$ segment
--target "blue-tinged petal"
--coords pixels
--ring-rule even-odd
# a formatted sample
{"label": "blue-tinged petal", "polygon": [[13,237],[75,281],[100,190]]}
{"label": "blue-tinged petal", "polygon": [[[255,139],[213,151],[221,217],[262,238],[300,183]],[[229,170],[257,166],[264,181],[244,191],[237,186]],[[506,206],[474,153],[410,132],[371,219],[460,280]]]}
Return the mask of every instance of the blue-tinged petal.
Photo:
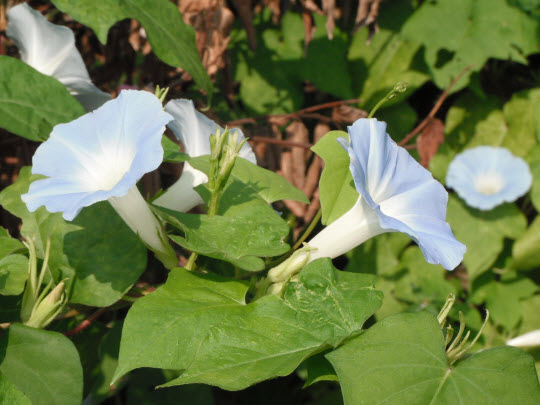
{"label": "blue-tinged petal", "polygon": [[160,101],[151,93],[129,90],[125,90],[114,100],[107,102],[104,106],[69,123],[56,125],[48,140],[38,148],[33,158],[33,173],[50,177],[33,183],[24,199],[29,202],[29,209],[34,210],[40,205],[46,205],[51,212],[62,211],[75,201],[70,194],[93,193],[94,197],[81,199],[78,206],[70,210],[68,217],[94,202],[124,195],[144,174],[157,168],[162,161],[163,153],[161,138],[165,125],[172,117],[162,109]]}
{"label": "blue-tinged petal", "polygon": [[69,28],[50,23],[42,14],[23,3],[9,9],[8,14],[9,22],[6,31],[7,36],[12,39],[18,48],[23,61],[42,73],[54,77],[64,84],[68,89],[89,112],[100,106],[112,97],[107,93],[103,92],[93,85],[91,81],[81,56],[76,48],[74,34]]}
{"label": "blue-tinged petal", "polygon": [[83,185],[64,180],[60,178],[50,178],[34,181],[30,186],[29,192],[21,197],[31,212],[44,205],[49,212],[62,212],[65,220],[73,220],[83,207],[91,205],[96,202],[106,199],[108,197],[103,197],[102,192],[88,192]]}
{"label": "blue-tinged petal", "polygon": [[[345,138],[339,138],[338,142],[348,151],[350,158],[350,168],[356,188],[360,195],[359,201],[364,200],[366,204],[358,204],[341,218],[353,218],[353,211],[356,210],[356,217],[366,218],[363,221],[336,221],[314,238],[315,245],[310,241],[309,245],[332,257],[336,257],[321,246],[329,244],[325,235],[343,235],[349,245],[357,245],[382,231],[397,231],[406,233],[418,243],[428,262],[441,264],[448,269],[454,269],[462,260],[466,247],[456,240],[445,220],[448,195],[443,186],[433,179],[432,175],[419,164],[402,148],[397,145],[386,133],[386,124],[375,119],[359,119],[349,129],[350,144]],[[379,226],[373,226],[374,216]],[[367,212],[366,206],[370,206],[371,213]],[[364,213],[359,212],[359,207],[363,207]],[[370,224],[369,230],[363,222]],[[333,249],[340,254],[344,252]]]}
{"label": "blue-tinged petal", "polygon": [[[168,125],[176,136],[183,144],[186,152],[189,156],[194,157],[210,154],[211,150],[209,141],[210,135],[215,134],[219,130],[223,133],[223,128],[200,112],[196,110],[192,101],[185,99],[176,99],[168,102],[164,109],[175,118]],[[256,164],[256,158],[249,144],[246,142],[240,151],[239,156],[244,158]],[[245,139],[243,132],[236,128],[229,131],[238,133],[240,142]]]}
{"label": "blue-tinged petal", "polygon": [[[195,109],[193,101],[184,99],[168,101],[164,109],[173,116],[174,120],[167,124],[178,139],[183,143],[186,153],[192,157],[211,154],[210,136],[218,131],[223,132],[223,128]],[[163,194],[155,200],[154,204],[181,212],[186,212],[204,202],[200,196],[193,188],[208,181],[208,177],[185,162],[181,178]],[[239,156],[256,164],[256,157],[247,141],[239,151]],[[245,137],[240,129],[233,128],[230,133],[237,133],[239,142],[243,141]]]}
{"label": "blue-tinged petal", "polygon": [[504,202],[512,202],[527,192],[532,182],[532,177],[528,166],[524,160],[513,155],[509,150],[500,147],[480,146],[466,151],[457,155],[451,163],[447,173],[446,184],[457,192],[470,206],[484,210],[489,210]]}
{"label": "blue-tinged petal", "polygon": [[20,196],[31,212],[43,205],[51,212],[61,212],[66,220],[73,220],[82,208],[107,199],[122,218],[169,269],[177,265],[177,257],[170,245],[161,224],[152,213],[136,186],[136,182],[146,173],[157,168],[164,157],[161,142],[165,124],[173,118],[163,110],[161,102],[153,94],[142,91],[124,90],[116,99],[72,122],[55,126],[48,140],[38,147],[33,159],[33,173],[49,176],[31,183],[28,193]]}

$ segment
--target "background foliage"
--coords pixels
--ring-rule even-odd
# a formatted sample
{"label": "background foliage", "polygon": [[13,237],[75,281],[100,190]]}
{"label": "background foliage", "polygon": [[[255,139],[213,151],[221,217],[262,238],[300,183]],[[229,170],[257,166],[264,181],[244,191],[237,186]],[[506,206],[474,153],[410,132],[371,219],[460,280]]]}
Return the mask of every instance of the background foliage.
{"label": "background foliage", "polygon": [[[169,98],[193,98],[212,117],[229,126],[242,126],[263,168],[239,161],[223,195],[219,223],[207,221],[201,210],[184,215],[159,211],[168,221],[184,265],[190,250],[206,255],[199,265],[220,274],[197,275],[181,270],[169,276],[105,202],[86,209],[71,224],[42,208],[31,214],[19,198],[29,187],[32,152],[56,124],[78,118],[85,111],[60,83],[17,60],[17,50],[5,35],[5,9],[14,2],[0,2],[0,226],[0,323],[0,403],[75,404],[152,403],[227,404],[340,404],[345,404],[376,403],[392,393],[395,403],[454,403],[460,394],[471,403],[535,403],[539,390],[532,357],[540,370],[540,351],[500,347],[507,339],[540,327],[540,0],[323,1],[121,0],[112,1],[56,0],[28,2],[52,21],[72,28],[94,84],[115,96],[123,85],[153,90],[154,86],[170,87]],[[426,263],[420,249],[403,234],[383,234],[363,244],[342,258],[313,262],[286,291],[283,300],[273,296],[250,303],[249,270],[263,270],[263,257],[284,254],[323,204],[323,224],[329,224],[350,208],[356,198],[345,153],[333,140],[354,120],[365,115],[398,81],[408,82],[408,91],[383,106],[376,116],[388,122],[388,132],[443,183],[449,163],[458,152],[479,145],[504,146],[528,162],[534,177],[530,194],[485,212],[468,207],[455,193],[450,195],[447,218],[457,238],[469,247],[462,264],[454,272]],[[47,236],[51,238],[50,278],[70,281],[68,310],[46,330],[28,328],[16,323],[28,267],[27,251],[18,238],[34,236],[38,257],[43,260]],[[449,317],[456,322],[460,310],[473,334],[479,331],[487,308],[491,319],[473,351],[485,350],[459,363],[448,382],[443,337],[435,317],[450,292],[459,298]],[[180,175],[179,165],[167,163],[140,182],[146,196],[170,185]],[[424,357],[433,369],[399,369]],[[503,369],[480,379],[471,368]],[[205,158],[189,162],[199,170],[208,170]],[[237,232],[227,240],[214,237],[233,227]],[[235,265],[240,269],[243,280],[232,280]],[[171,162],[181,155],[169,144]],[[388,342],[382,357],[378,341]],[[519,396],[505,388],[519,385]],[[367,4],[365,15],[356,8]],[[423,389],[406,391],[419,383]]]}

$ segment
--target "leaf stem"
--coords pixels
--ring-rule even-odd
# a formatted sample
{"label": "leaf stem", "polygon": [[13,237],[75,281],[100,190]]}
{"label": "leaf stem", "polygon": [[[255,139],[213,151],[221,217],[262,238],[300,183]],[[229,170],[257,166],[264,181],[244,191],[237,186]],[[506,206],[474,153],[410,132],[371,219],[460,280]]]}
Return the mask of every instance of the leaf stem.
{"label": "leaf stem", "polygon": [[297,249],[298,249],[311,233],[314,229],[318,223],[321,218],[322,214],[322,209],[319,209],[317,213],[308,227],[304,232],[302,236],[300,237],[291,250],[293,252]]}

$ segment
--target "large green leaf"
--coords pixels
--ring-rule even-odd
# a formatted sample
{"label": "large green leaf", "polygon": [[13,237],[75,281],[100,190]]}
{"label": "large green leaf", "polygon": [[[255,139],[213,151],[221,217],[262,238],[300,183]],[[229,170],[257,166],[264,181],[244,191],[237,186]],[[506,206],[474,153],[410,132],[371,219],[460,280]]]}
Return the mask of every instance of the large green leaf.
{"label": "large green leaf", "polygon": [[521,318],[520,300],[531,298],[539,289],[535,283],[528,278],[519,276],[513,272],[508,271],[503,274],[500,280],[496,280],[491,274],[488,274],[479,281],[480,286],[476,289],[469,301],[478,305],[485,303],[485,305],[490,312],[490,316],[495,323],[503,327],[508,331],[514,330]]}
{"label": "large green leaf", "polygon": [[400,261],[401,266],[399,271],[400,275],[396,275],[394,296],[399,299],[425,307],[429,305],[436,307],[441,307],[450,293],[457,294],[456,288],[450,282],[445,279],[448,273],[441,265],[436,265],[426,262],[425,258],[421,250],[416,246],[411,246],[404,251]]}
{"label": "large green leaf", "polygon": [[35,405],[55,405],[59,404],[68,405],[80,405],[82,401],[83,380],[82,369],[77,351],[70,340],[58,332],[51,332],[28,327],[18,324],[12,324],[0,341],[0,353],[3,353],[3,357],[0,361],[0,372]]}
{"label": "large green leaf", "polygon": [[0,259],[10,254],[18,252],[26,249],[22,243],[18,239],[11,238],[7,230],[1,227],[0,228]]}
{"label": "large green leaf", "polygon": [[468,248],[463,260],[468,272],[470,283],[493,264],[502,250],[504,238],[517,239],[526,231],[526,219],[519,209],[512,203],[503,204],[489,211],[481,211],[473,208],[467,207],[465,203],[451,194],[448,203],[447,220],[451,226],[457,239],[463,242]]}
{"label": "large green leaf", "polygon": [[195,34],[192,27],[183,22],[181,14],[176,5],[167,0],[101,0],[97,8],[94,0],[53,0],[52,2],[62,11],[69,14],[78,21],[92,28],[102,43],[106,43],[109,29],[115,22],[128,18],[132,18],[138,20],[144,28],[153,50],[158,57],[169,65],[183,68],[191,74],[198,85],[210,95],[213,90],[213,85],[201,62],[195,41]]}
{"label": "large green leaf", "polygon": [[33,405],[28,398],[0,372],[0,402],[4,405]]}
{"label": "large green leaf", "polygon": [[237,217],[215,216],[188,214],[156,207],[153,209],[171,225],[183,232],[184,236],[169,235],[171,239],[186,249],[213,258],[227,261],[247,271],[259,271],[264,269],[264,262],[260,257],[278,256],[287,252],[290,247],[282,241],[289,232],[288,226],[276,213],[274,217],[260,217],[248,215]]}
{"label": "large green leaf", "polygon": [[384,298],[383,303],[375,315],[377,319],[381,319],[391,314],[404,311],[409,305],[397,299],[395,293],[397,286],[397,282],[400,277],[404,276],[407,272],[400,272],[400,263],[399,258],[401,253],[411,241],[408,235],[401,233],[384,233],[368,240],[347,254],[349,260],[345,271],[368,273],[377,275],[377,279],[376,284],[378,289],[384,293]]}
{"label": "large green leaf", "polygon": [[[420,43],[407,40],[399,33],[399,19],[411,12],[411,7],[408,1],[394,1],[392,6],[387,9],[382,6],[378,20],[381,30],[369,40],[369,28],[365,27],[357,31],[352,38],[348,54],[348,58],[351,68],[354,88],[357,93],[357,97],[362,99],[365,106],[372,107],[380,100],[400,81],[408,84],[407,96],[424,83],[430,77],[423,71],[427,70],[421,59],[420,48]],[[384,105],[387,107],[403,101],[403,95],[390,100]]]}
{"label": "large green leaf", "polygon": [[[309,203],[309,201],[303,192],[299,190],[292,185],[284,178],[269,170],[265,169],[242,158],[237,158],[230,176],[229,182],[236,180],[246,184],[245,192],[249,193],[253,197],[257,196],[269,203],[285,199],[295,200],[300,202]],[[209,162],[207,155],[190,159],[190,165],[208,175],[209,167]]]}
{"label": "large green leaf", "polygon": [[514,267],[519,270],[531,270],[540,267],[540,216],[537,216],[528,228],[526,232],[517,240],[513,246]]}
{"label": "large green leaf", "polygon": [[137,280],[146,267],[147,250],[135,233],[128,227],[108,202],[99,202],[90,207],[86,207],[73,221],[80,229],[66,234],[64,241],[64,251],[68,259],[69,266],[75,269],[75,278],[70,302],[94,306],[106,306],[118,301]]}
{"label": "large green leaf", "polygon": [[271,20],[271,12],[267,9],[256,15],[254,19],[257,47],[253,52],[247,47],[248,39],[244,28],[233,29],[231,33],[231,54],[233,61],[235,80],[240,82],[239,94],[244,106],[251,112],[259,114],[272,114],[292,112],[301,107],[304,95],[302,89],[304,81],[308,81],[320,90],[340,98],[352,98],[354,94],[347,58],[348,45],[347,36],[337,26],[334,30],[333,38],[329,40],[325,27],[326,17],[317,15],[313,16],[314,32],[308,46],[305,45],[304,21],[299,13],[285,13],[278,28]]}
{"label": "large green leaf", "polygon": [[20,234],[27,238],[34,238],[38,257],[43,258],[47,239],[50,238],[51,242],[49,265],[57,281],[65,277],[74,277],[72,302],[96,306],[107,306],[118,300],[137,279],[144,270],[146,250],[133,232],[125,225],[116,212],[105,201],[83,209],[76,219],[71,223],[65,221],[60,213],[50,214],[44,206],[32,213],[28,211],[20,196],[27,192],[31,182],[41,177],[31,174],[31,167],[25,167],[20,172],[18,180],[0,193],[0,205],[24,221]]}
{"label": "large green leaf", "polygon": [[377,323],[364,333],[327,355],[338,375],[346,405],[375,404],[403,404],[407,403],[439,405],[453,404],[486,405],[536,404],[540,402],[540,388],[532,357],[519,349],[511,347],[498,347],[480,352],[451,366],[446,359],[443,334],[435,316],[426,312],[392,315]]}
{"label": "large green leaf", "polygon": [[[347,54],[349,46],[347,36],[337,27],[335,27],[332,39],[329,39],[325,28],[327,17],[315,14],[313,14],[315,32],[307,48],[307,54],[297,62],[300,68],[298,74],[299,81],[308,80],[319,90],[333,95],[343,99],[349,99],[355,96],[352,89],[352,79],[347,62]],[[293,20],[299,30],[300,27],[304,28],[304,24],[300,15],[288,12],[291,23]]]}
{"label": "large green leaf", "polygon": [[0,295],[17,295],[22,294],[28,274],[28,259],[26,256],[18,254],[13,254],[0,259]]}
{"label": "large green leaf", "polygon": [[15,58],[0,55],[0,117],[0,127],[25,138],[35,141],[45,141],[55,125],[71,121],[86,113],[84,109],[69,93],[64,85],[54,78],[40,73],[25,63]]}
{"label": "large green leaf", "polygon": [[322,224],[328,225],[352,208],[358,197],[349,168],[350,159],[348,154],[335,139],[342,137],[348,140],[348,134],[342,131],[332,131],[324,135],[311,149],[324,160],[325,164],[319,183],[319,188],[322,213]]}
{"label": "large green leaf", "polygon": [[129,312],[124,325],[116,379],[134,368],[149,367],[183,370],[179,378],[166,385],[204,383],[232,390],[242,389],[262,380],[291,373],[305,358],[326,348],[335,347],[345,339],[359,332],[365,320],[380,306],[382,294],[373,289],[373,276],[341,272],[334,269],[329,259],[320,259],[313,262],[302,271],[298,281],[289,284],[282,299],[276,296],[266,296],[246,306],[245,297],[248,287],[244,283],[212,275],[198,275],[179,268],[172,271],[166,284],[151,294],[137,301]]}
{"label": "large green leaf", "polygon": [[[539,21],[515,7],[510,6],[506,0],[431,0],[423,3],[420,7],[406,22],[402,31],[405,37],[425,45],[425,59],[431,70],[435,83],[443,89],[467,66],[473,65],[472,71],[480,71],[489,58],[508,59],[527,64],[525,56],[538,51],[539,41],[538,37]],[[457,90],[467,85],[468,79],[463,79],[452,90]]]}
{"label": "large green leaf", "polygon": [[68,263],[63,251],[64,235],[71,231],[79,229],[77,226],[70,224],[63,220],[61,213],[50,214],[45,207],[41,207],[33,213],[29,212],[25,204],[21,199],[21,195],[27,192],[31,182],[43,177],[31,174],[31,167],[24,167],[19,171],[19,176],[16,182],[0,192],[0,204],[8,211],[22,220],[23,224],[21,231],[21,235],[27,239],[29,238],[33,239],[39,259],[44,257],[47,240],[49,237],[51,243],[49,261],[49,266],[53,272]]}
{"label": "large green leaf", "polygon": [[175,142],[170,139],[164,134],[162,137],[162,146],[164,150],[164,154],[163,161],[171,163],[178,163],[183,162],[189,159],[189,155],[182,152],[180,146]]}
{"label": "large green leaf", "polygon": [[[530,195],[532,203],[536,209],[536,210],[540,212],[540,145],[532,149],[528,157],[529,164],[532,175],[532,186],[530,191]],[[540,137],[540,129],[538,133]]]}

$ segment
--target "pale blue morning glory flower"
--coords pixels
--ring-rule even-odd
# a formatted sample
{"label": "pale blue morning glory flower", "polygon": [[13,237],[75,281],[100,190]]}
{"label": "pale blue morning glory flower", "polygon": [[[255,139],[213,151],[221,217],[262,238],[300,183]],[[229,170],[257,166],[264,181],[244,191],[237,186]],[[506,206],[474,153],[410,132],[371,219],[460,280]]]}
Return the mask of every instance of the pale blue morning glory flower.
{"label": "pale blue morning glory flower", "polygon": [[465,151],[457,155],[449,166],[446,178],[447,186],[453,188],[470,206],[484,210],[489,210],[504,202],[512,202],[527,192],[531,186],[532,176],[527,163],[522,159],[513,155],[507,148],[487,146],[479,146]]}
{"label": "pale blue morning glory flower", "polygon": [[6,35],[11,38],[19,49],[22,60],[40,72],[58,79],[83,106],[87,111],[91,111],[100,106],[112,97],[108,94],[98,89],[91,81],[82,58],[75,45],[75,38],[73,33],[69,28],[52,24],[39,12],[29,7],[25,2],[9,9],[7,14],[9,22],[6,31]]}
{"label": "pale blue morning glory flower", "polygon": [[[191,100],[183,99],[169,101],[164,109],[175,118],[168,125],[178,139],[184,145],[185,151],[191,158],[211,154],[210,136],[218,131],[223,132],[223,128],[207,117],[196,110]],[[182,212],[186,212],[196,206],[205,202],[193,188],[208,181],[207,176],[194,168],[186,162],[179,180],[174,184],[162,195],[152,202],[156,205]],[[256,158],[249,144],[245,142],[238,155],[256,164]],[[230,129],[231,133],[237,133],[239,143],[246,139],[240,129]]]}
{"label": "pale blue morning glory flower", "polygon": [[176,257],[169,244],[160,223],[154,216],[137,188],[136,183],[144,174],[157,168],[163,160],[162,136],[166,123],[172,119],[171,115],[165,112],[159,99],[146,91],[124,90],[116,99],[109,101],[99,108],[69,123],[56,125],[47,141],[40,145],[33,157],[32,173],[47,176],[47,178],[35,181],[30,186],[28,193],[21,196],[30,211],[34,211],[41,206],[45,206],[49,212],[62,212],[65,219],[70,221],[74,219],[83,207],[89,206],[99,201],[108,200],[124,220],[169,268],[176,264]]}
{"label": "pale blue morning glory flower", "polygon": [[431,174],[410,156],[406,150],[398,146],[386,133],[386,124],[375,119],[358,119],[349,129],[350,142],[343,138],[337,139],[350,155],[350,168],[356,188],[360,195],[354,207],[323,230],[308,243],[309,247],[317,249],[310,252],[310,261],[320,257],[336,257],[348,251],[374,236],[382,233],[395,231],[407,233],[419,245],[428,263],[439,264],[451,271],[461,262],[466,249],[465,245],[456,240],[448,224],[445,219],[448,195],[443,186],[433,178]]}

